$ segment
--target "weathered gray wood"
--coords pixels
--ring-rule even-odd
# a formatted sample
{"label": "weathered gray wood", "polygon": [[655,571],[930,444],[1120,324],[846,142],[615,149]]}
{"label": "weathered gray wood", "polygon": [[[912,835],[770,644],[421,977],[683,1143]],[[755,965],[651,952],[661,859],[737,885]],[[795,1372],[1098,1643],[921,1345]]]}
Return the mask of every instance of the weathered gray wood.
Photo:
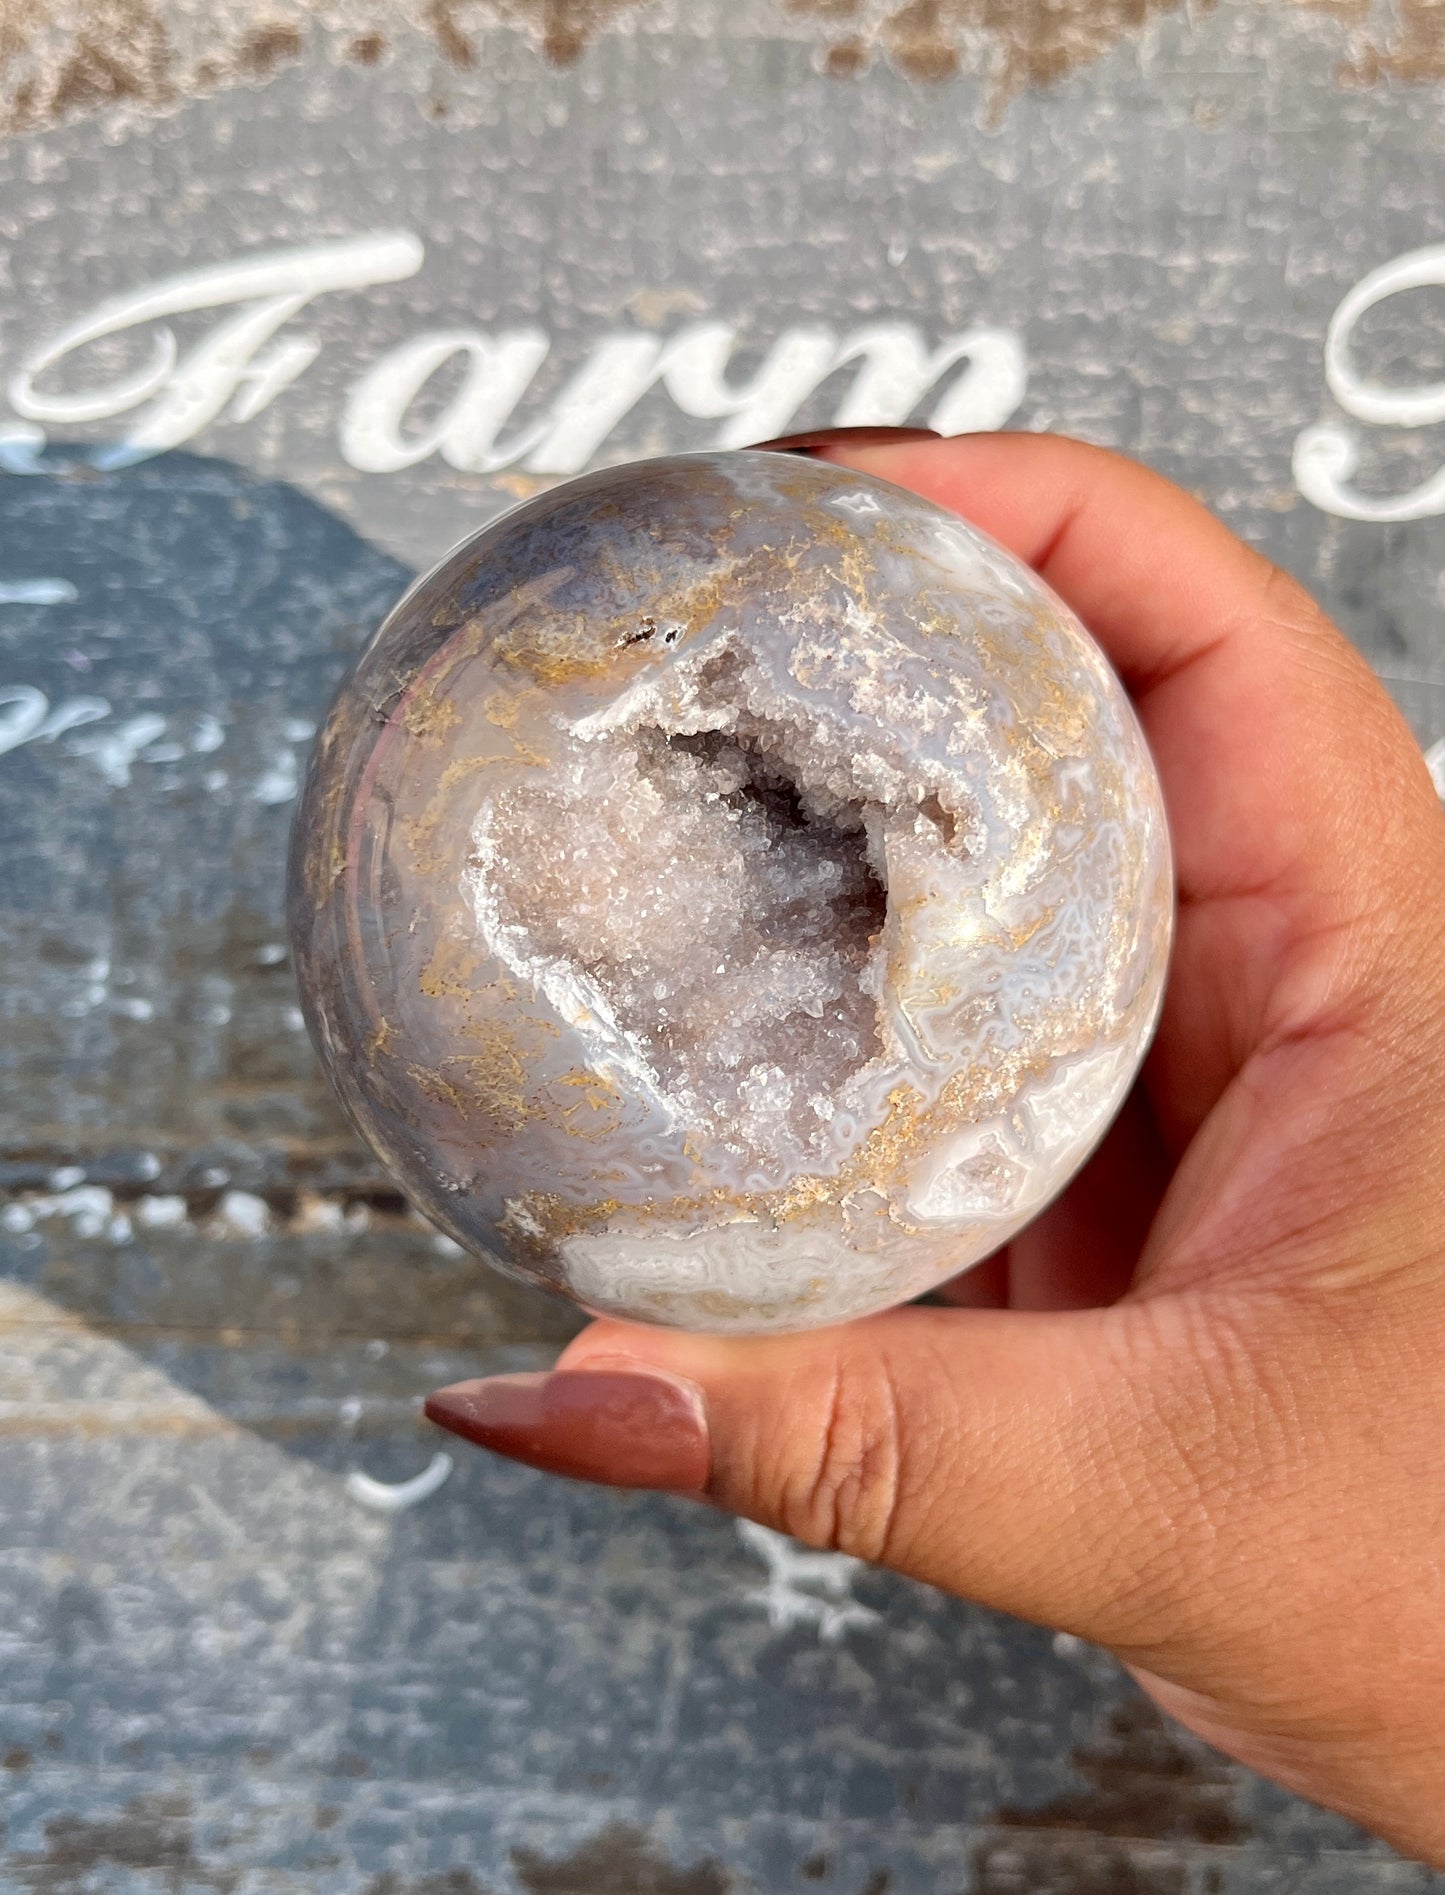
{"label": "weathered gray wood", "polygon": [[[29,1891],[319,1891],[321,1895],[695,1895],[816,1888],[824,1894],[1356,1895],[1445,1885],[1161,1728],[1101,1656],[883,1576],[835,1571],[831,1593],[722,1520],[679,1504],[593,1493],[464,1454],[438,1493],[394,1517],[367,1510],[345,1478],[408,1479],[438,1451],[415,1406],[426,1387],[485,1367],[540,1365],[576,1327],[572,1312],[491,1276],[411,1217],[340,1120],[314,1070],[284,953],[281,872],[295,766],[347,657],[418,566],[546,473],[464,473],[434,455],[390,474],[361,470],[337,433],[363,370],[423,330],[542,328],[554,347],[502,437],[547,413],[561,384],[614,334],[675,336],[709,319],[737,330],[740,385],[781,335],[910,322],[929,346],[981,323],[1016,339],[1028,365],[1015,425],[1069,428],[1144,454],[1314,586],[1386,674],[1424,745],[1445,737],[1441,519],[1349,521],[1309,503],[1290,471],[1297,436],[1319,420],[1353,431],[1361,492],[1402,493],[1445,462],[1445,427],[1378,427],[1334,408],[1321,365],[1330,313],[1367,270],[1445,236],[1439,78],[1342,84],[1344,13],[1232,0],[1192,21],[1164,5],[1139,37],[1104,7],[1056,10],[1062,83],[991,111],[975,75],[924,82],[954,51],[1027,77],[1028,47],[1005,31],[969,50],[947,5],[888,27],[885,8],[624,7],[571,66],[538,56],[527,9],[431,8],[426,31],[387,8],[190,10],[174,0],[163,55],[112,27],[116,105],[63,21],[25,109],[20,66],[0,80],[16,129],[0,153],[0,335],[7,373],[108,295],[266,249],[403,230],[426,251],[409,278],[321,295],[276,330],[320,345],[306,370],[249,419],[219,419],[161,456],[106,470],[94,463],[138,411],[50,428],[48,455],[1,415],[0,515],[0,1339],[0,1887]],[[1386,300],[1359,327],[1361,372],[1404,386],[1445,377],[1438,289]],[[654,387],[604,436],[599,457],[704,444],[719,427]],[[47,369],[40,390],[100,388],[145,359],[139,331]],[[1355,29],[1398,67],[1420,8]],[[823,382],[796,418],[830,420],[853,370]],[[174,317],[183,359],[230,309]],[[553,52],[587,13],[552,9]]]}

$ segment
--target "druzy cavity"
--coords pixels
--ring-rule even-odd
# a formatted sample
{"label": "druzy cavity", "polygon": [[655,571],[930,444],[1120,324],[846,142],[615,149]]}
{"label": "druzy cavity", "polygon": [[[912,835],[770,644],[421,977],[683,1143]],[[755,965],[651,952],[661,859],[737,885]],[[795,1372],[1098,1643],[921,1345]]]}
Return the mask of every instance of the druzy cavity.
{"label": "druzy cavity", "polygon": [[408,596],[359,663],[319,743],[298,826],[292,881],[297,953],[318,1046],[354,1118],[409,1191],[461,1242],[602,1310],[686,1325],[755,1330],[838,1320],[914,1295],[995,1249],[1051,1199],[1089,1153],[1129,1087],[1157,1015],[1173,919],[1168,841],[1156,775],[1124,691],[1082,626],[1023,566],[950,514],[881,482],[820,463],[746,452],[695,455],[611,470],[556,488],[483,530]]}

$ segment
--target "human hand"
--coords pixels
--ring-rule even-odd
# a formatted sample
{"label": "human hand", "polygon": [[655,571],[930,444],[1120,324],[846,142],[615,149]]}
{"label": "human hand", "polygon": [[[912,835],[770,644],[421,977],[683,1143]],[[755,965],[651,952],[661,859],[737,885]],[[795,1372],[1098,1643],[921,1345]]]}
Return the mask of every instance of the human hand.
{"label": "human hand", "polygon": [[811,1543],[865,1557],[977,1602],[1071,1632],[1114,1651],[1164,1710],[1247,1764],[1445,1867],[1445,1461],[1445,816],[1411,736],[1369,668],[1301,590],[1165,481],[1123,459],[1064,439],[1003,435],[825,452],[953,507],[1035,566],[1101,640],[1132,693],[1161,770],[1180,882],[1176,946],[1162,1023],[1139,1086],[1094,1160],[1052,1209],[947,1292],[956,1308],[910,1306],[829,1331],[737,1341],[597,1321],[566,1349],[552,1377],[501,1377],[444,1390],[427,1405],[433,1420],[501,1452],[584,1479],[692,1493]]}

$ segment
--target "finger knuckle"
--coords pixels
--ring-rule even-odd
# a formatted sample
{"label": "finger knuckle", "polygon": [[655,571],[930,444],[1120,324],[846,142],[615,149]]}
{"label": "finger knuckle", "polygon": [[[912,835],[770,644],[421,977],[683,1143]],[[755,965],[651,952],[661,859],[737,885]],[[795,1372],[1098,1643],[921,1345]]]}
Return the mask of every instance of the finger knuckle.
{"label": "finger knuckle", "polygon": [[836,1365],[818,1394],[806,1451],[800,1455],[781,1497],[780,1511],[786,1530],[808,1543],[842,1551],[877,1563],[894,1564],[902,1487],[903,1444],[900,1405],[894,1378],[887,1361],[851,1359]]}

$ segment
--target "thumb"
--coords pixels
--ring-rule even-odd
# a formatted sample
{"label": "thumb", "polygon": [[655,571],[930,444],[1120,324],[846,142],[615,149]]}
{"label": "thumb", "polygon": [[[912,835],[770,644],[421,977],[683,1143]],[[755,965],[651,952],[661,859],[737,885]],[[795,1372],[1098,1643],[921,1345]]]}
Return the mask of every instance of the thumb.
{"label": "thumb", "polygon": [[690,1492],[809,1543],[881,1563],[998,1609],[1068,1629],[1105,1644],[1149,1644],[1162,1619],[1160,1556],[1188,1563],[1167,1496],[1172,1486],[1162,1411],[1181,1409],[1157,1391],[1171,1361],[1193,1359],[1168,1343],[1164,1298],[1150,1303],[1062,1314],[907,1307],[843,1327],[787,1336],[733,1339],[597,1322],[573,1342],[549,1376],[506,1376],[457,1385],[430,1398],[426,1413],[441,1426],[532,1465],[609,1484]]}

